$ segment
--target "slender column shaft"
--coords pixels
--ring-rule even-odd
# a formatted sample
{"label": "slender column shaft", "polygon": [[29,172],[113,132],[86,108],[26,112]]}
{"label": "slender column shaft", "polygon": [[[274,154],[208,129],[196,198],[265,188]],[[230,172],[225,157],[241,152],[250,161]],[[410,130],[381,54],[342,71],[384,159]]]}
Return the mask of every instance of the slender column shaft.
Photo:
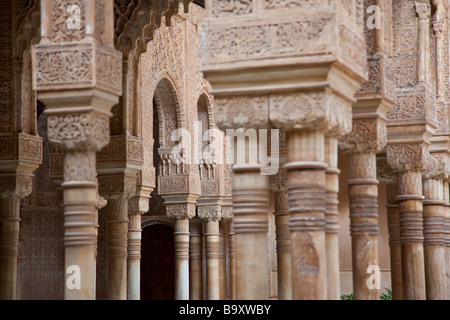
{"label": "slender column shaft", "polygon": [[4,198],[0,198],[0,300],[15,300],[17,297],[17,270],[18,248],[19,244],[20,198],[14,195]]}
{"label": "slender column shaft", "polygon": [[142,230],[141,225],[141,213],[138,213],[129,215],[128,230],[128,247],[127,270],[127,300],[140,300],[140,271],[141,249]]}
{"label": "slender column shaft", "polygon": [[423,186],[425,199],[423,203],[424,238],[425,271],[426,293],[428,300],[437,300],[444,299],[447,294],[446,278],[445,269],[441,266],[445,261],[444,215],[443,208],[445,202],[443,198],[443,187],[442,180],[434,179],[424,179]]}
{"label": "slender column shaft", "polygon": [[[450,288],[450,203],[449,184],[448,180],[444,180],[444,194],[445,204],[443,209],[444,211],[444,223],[445,243],[445,252],[446,280],[447,288]],[[446,299],[449,300],[450,298],[450,290],[447,290]]]}
{"label": "slender column shaft", "polygon": [[230,273],[230,294],[231,300],[236,300],[236,272],[235,251],[235,237],[234,226],[233,221],[230,221],[229,226],[228,240],[229,244],[229,253]]}
{"label": "slender column shaft", "polygon": [[348,185],[349,189],[350,227],[352,242],[353,285],[355,300],[375,300],[379,299],[379,290],[372,283],[368,283],[369,272],[372,266],[379,267],[378,256],[378,207],[377,203],[378,193],[378,181],[376,178],[376,156],[375,152],[363,152],[349,154],[349,178]]}
{"label": "slender column shaft", "polygon": [[107,284],[108,299],[113,300],[127,300],[127,252],[128,246],[127,242],[128,238],[128,224],[129,222],[127,218],[128,200],[121,197],[108,201],[107,210],[107,246],[108,268],[108,286]]}
{"label": "slender column shaft", "polygon": [[423,243],[424,239],[423,234],[423,218],[422,173],[418,171],[399,172],[399,195],[397,198],[400,205],[400,234],[401,240],[402,272],[403,299],[408,300],[426,300],[425,287],[424,256]]}
{"label": "slender column shaft", "polygon": [[175,257],[175,300],[189,300],[189,218],[176,218],[175,223],[174,237]]}
{"label": "slender column shaft", "polygon": [[227,246],[228,220],[221,220],[219,228],[220,228],[219,243],[219,271],[220,293],[220,300],[224,300],[227,299],[227,259]]}
{"label": "slender column shaft", "polygon": [[436,49],[435,53],[436,69],[436,94],[438,98],[442,97],[445,93],[442,86],[443,83],[442,78],[443,73],[444,75],[443,68],[443,52],[444,52],[442,43],[443,23],[440,21],[433,21],[433,29],[435,33],[435,37]]}
{"label": "slender column shaft", "polygon": [[206,258],[207,280],[207,300],[220,300],[219,258],[219,220],[215,219],[210,220],[206,221],[206,230],[205,234],[206,238],[205,240]]}
{"label": "slender column shaft", "polygon": [[245,167],[234,168],[232,177],[234,226],[235,238],[235,256],[236,262],[234,266],[235,272],[236,300],[267,300],[269,297],[268,263],[267,265],[268,249],[267,241],[268,223],[269,189],[269,180],[268,176],[261,175],[259,168],[243,166]]}
{"label": "slender column shaft", "polygon": [[399,205],[396,199],[398,192],[398,188],[396,183],[392,183],[386,185],[387,191],[387,213],[388,225],[389,239],[390,253],[391,275],[392,295],[394,300],[402,300],[403,297],[402,292],[402,277],[401,254],[400,227]]}
{"label": "slender column shaft", "polygon": [[96,152],[92,150],[82,151],[77,151],[67,150],[64,155],[64,178],[65,182],[62,184],[64,199],[64,223],[65,231],[64,235],[65,257],[65,271],[66,275],[65,286],[65,300],[94,300],[95,296],[96,260],[95,256],[97,243],[97,225],[96,220],[97,186],[94,173],[89,171],[86,176],[73,176],[73,166],[81,163],[89,168],[95,168],[96,158]]}
{"label": "slender column shaft", "polygon": [[427,42],[429,29],[428,25],[428,21],[429,13],[428,15],[429,8],[428,10],[429,5],[426,3],[416,3],[416,10],[419,16],[417,34],[417,79],[419,83],[424,83],[426,75],[427,69]]}
{"label": "slender column shaft", "polygon": [[291,130],[288,134],[287,164],[284,166],[287,170],[287,182],[290,216],[290,224],[292,247],[292,296],[294,300],[327,300],[327,276],[325,234],[325,170],[329,167],[324,161],[324,133],[319,130],[310,130]]}
{"label": "slender column shaft", "polygon": [[202,300],[203,298],[202,287],[203,289],[202,278],[202,225],[201,221],[191,221],[190,228],[190,243],[189,247],[190,249],[189,258],[190,264],[189,262],[190,282],[189,280],[190,288],[190,300]]}
{"label": "slender column shaft", "polygon": [[325,213],[326,223],[326,235],[325,233],[326,245],[327,277],[328,299],[331,300],[340,300],[340,272],[339,249],[339,237],[338,232],[339,228],[338,219],[339,212],[338,209],[339,203],[338,199],[339,185],[339,178],[340,170],[337,169],[338,163],[338,140],[333,137],[326,137],[325,142],[325,153],[326,161],[329,166],[326,172],[326,209]]}
{"label": "slender column shaft", "polygon": [[289,228],[289,212],[287,195],[287,191],[282,191],[278,192],[274,192],[275,208],[276,240],[277,261],[278,269],[277,275],[278,279],[278,300],[292,300],[292,274],[291,270],[292,266],[291,253],[291,236]]}

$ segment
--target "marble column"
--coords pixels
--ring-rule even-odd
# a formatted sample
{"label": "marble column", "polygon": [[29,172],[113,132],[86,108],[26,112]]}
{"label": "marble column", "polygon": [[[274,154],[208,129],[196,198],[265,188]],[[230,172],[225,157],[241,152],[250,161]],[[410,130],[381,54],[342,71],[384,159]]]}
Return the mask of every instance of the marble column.
{"label": "marble column", "polygon": [[[127,186],[123,193],[113,198],[108,198],[108,203],[106,207],[107,214],[106,217],[107,239],[107,258],[108,262],[107,291],[109,300],[127,300],[127,268],[128,246],[128,226],[129,222],[128,207],[128,201],[135,192],[135,183],[130,183],[130,186]],[[136,178],[130,178],[132,182]]]}
{"label": "marble column", "polygon": [[199,218],[205,221],[205,244],[206,266],[206,295],[208,300],[220,300],[220,278],[219,255],[219,242],[220,240],[219,225],[221,217],[221,209],[220,205],[215,205],[210,203],[205,205],[205,199],[199,198],[197,208]]}
{"label": "marble column", "polygon": [[423,178],[423,193],[425,197],[423,204],[424,244],[425,266],[425,275],[427,300],[439,300],[446,299],[448,289],[446,279],[446,269],[442,265],[445,261],[445,216],[444,207],[445,203],[444,192],[444,185],[443,180],[447,179],[448,171],[448,148],[443,148],[442,143],[448,142],[448,137],[432,137],[432,147],[430,150],[430,155]]}
{"label": "marble column", "polygon": [[231,300],[236,300],[236,269],[235,248],[235,237],[234,226],[233,221],[230,221],[229,224],[228,242],[229,248],[229,253],[230,275],[230,296]]}
{"label": "marble column", "polygon": [[339,189],[339,179],[340,171],[338,168],[338,139],[333,136],[327,136],[325,139],[325,161],[328,165],[326,172],[326,209],[325,213],[326,225],[326,230],[325,234],[327,255],[326,259],[327,263],[327,279],[328,300],[339,300],[341,295],[340,286],[340,271],[339,248],[339,237],[338,233],[339,229],[338,218],[339,213],[338,209],[339,203],[338,197]]}
{"label": "marble column", "polygon": [[278,300],[292,300],[292,274],[291,269],[292,265],[291,254],[291,236],[289,226],[289,212],[287,194],[287,190],[274,192],[275,205],[275,209],[274,213],[275,217],[276,233],[277,270],[278,284]]}
{"label": "marble column", "polygon": [[219,274],[220,292],[219,296],[220,300],[226,300],[228,296],[228,288],[227,263],[228,241],[228,228],[229,220],[227,220],[222,217],[219,227]]}
{"label": "marble column", "polygon": [[143,197],[140,195],[136,195],[129,200],[128,209],[128,243],[127,254],[128,252],[127,261],[127,300],[140,300],[140,286],[141,278],[140,274],[141,260],[141,241],[142,237],[141,216],[149,210],[149,203],[148,201],[150,190],[148,190],[148,197]]}
{"label": "marble column", "polygon": [[248,166],[242,165],[234,168],[232,180],[233,194],[233,214],[234,218],[233,222],[235,246],[234,245],[235,261],[234,267],[235,271],[236,300],[268,300],[269,296],[269,282],[267,266],[268,248],[267,243],[268,221],[269,191],[269,177],[261,174],[260,169],[256,166]]}
{"label": "marble column", "polygon": [[[450,288],[450,198],[449,183],[447,178],[444,182],[444,196],[445,200],[444,209],[444,222],[445,244],[445,256],[446,276],[446,280],[447,288]],[[445,299],[450,299],[450,291],[448,291]]]}
{"label": "marble column", "polygon": [[189,300],[190,287],[189,284],[189,254],[190,234],[189,225],[190,219],[195,218],[196,199],[199,197],[195,195],[175,195],[173,196],[163,196],[166,205],[167,215],[175,219],[174,230],[175,269],[175,300]]}
{"label": "marble column", "polygon": [[385,115],[390,106],[382,102],[373,104],[370,110],[367,101],[362,112],[357,103],[354,107],[353,116],[353,132],[342,140],[340,144],[342,150],[349,155],[349,177],[348,184],[350,216],[350,231],[352,239],[353,285],[355,300],[379,300],[379,288],[368,282],[372,267],[379,267],[378,248],[378,197],[377,160],[376,155],[385,147],[387,139],[386,132],[386,120]]}
{"label": "marble column", "polygon": [[388,164],[385,152],[377,156],[377,179],[386,186],[386,190],[387,204],[386,202],[387,213],[388,233],[389,237],[388,240],[390,252],[391,280],[392,292],[393,300],[402,300],[402,280],[401,257],[400,225],[399,208],[399,204],[397,200],[398,192],[398,186],[397,175]]}
{"label": "marble column", "polygon": [[398,194],[397,199],[399,203],[400,227],[402,277],[403,295],[403,299],[408,300],[426,300],[424,251],[423,244],[424,240],[423,227],[423,205],[422,174],[428,154],[428,146],[425,142],[421,144],[389,144],[387,147],[387,157],[389,165],[398,173]]}
{"label": "marble column", "polygon": [[286,179],[286,171],[282,168],[277,174],[272,177],[271,182],[271,187],[274,197],[274,209],[276,232],[277,273],[278,287],[278,300],[292,300],[292,274],[291,270],[292,266],[291,253],[291,236],[289,226],[289,220],[290,216],[289,212],[287,191],[285,177]]}
{"label": "marble column", "polygon": [[401,253],[400,226],[399,205],[397,200],[398,190],[397,182],[387,184],[386,188],[387,196],[387,208],[388,228],[389,238],[390,256],[391,274],[392,294],[393,300],[402,300],[403,297],[402,292],[402,276]]}
{"label": "marble column", "polygon": [[13,174],[14,175],[0,175],[0,242],[0,300],[17,300],[18,271],[19,238],[20,218],[20,199],[31,194],[32,188],[32,175],[25,176]]}
{"label": "marble column", "polygon": [[203,262],[202,247],[202,222],[199,218],[195,218],[190,221],[190,235],[189,254],[190,292],[190,300],[203,300],[203,270],[202,266]]}

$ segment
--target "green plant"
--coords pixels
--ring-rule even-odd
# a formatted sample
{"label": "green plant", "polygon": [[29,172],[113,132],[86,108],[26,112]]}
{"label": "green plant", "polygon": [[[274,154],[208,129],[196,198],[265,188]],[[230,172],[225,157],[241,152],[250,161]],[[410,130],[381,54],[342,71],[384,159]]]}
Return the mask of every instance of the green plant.
{"label": "green plant", "polygon": [[[382,293],[380,297],[380,300],[392,300],[392,290],[385,288],[386,292],[387,293]],[[341,296],[341,300],[354,300],[354,294],[352,293],[348,295],[343,295]]]}
{"label": "green plant", "polygon": [[392,300],[392,290],[391,290],[387,288],[385,288],[385,289],[387,293],[383,293],[380,297],[381,300]]}
{"label": "green plant", "polygon": [[349,295],[342,295],[341,298],[343,300],[354,300],[354,294],[352,293]]}

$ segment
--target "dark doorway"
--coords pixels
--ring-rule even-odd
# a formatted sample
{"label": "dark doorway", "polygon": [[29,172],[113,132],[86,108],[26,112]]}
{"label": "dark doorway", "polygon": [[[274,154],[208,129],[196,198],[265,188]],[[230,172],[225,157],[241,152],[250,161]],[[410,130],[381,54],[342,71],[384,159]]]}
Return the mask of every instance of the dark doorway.
{"label": "dark doorway", "polygon": [[174,248],[173,227],[161,224],[156,224],[143,229],[142,233],[141,266],[141,300],[175,300],[174,292],[175,288],[174,283]]}

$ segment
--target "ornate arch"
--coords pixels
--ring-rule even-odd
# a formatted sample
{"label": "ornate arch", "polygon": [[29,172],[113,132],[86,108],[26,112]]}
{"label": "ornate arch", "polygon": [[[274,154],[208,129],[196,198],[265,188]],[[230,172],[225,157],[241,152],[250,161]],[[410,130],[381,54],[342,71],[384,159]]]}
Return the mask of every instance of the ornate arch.
{"label": "ornate arch", "polygon": [[179,100],[179,95],[176,89],[175,85],[170,76],[166,76],[161,78],[161,79],[157,84],[154,91],[154,97],[158,113],[160,131],[160,135],[159,139],[161,147],[171,147],[173,143],[170,140],[171,133],[175,130],[183,127],[185,121],[184,120],[181,106]]}
{"label": "ornate arch", "polygon": [[214,120],[214,116],[213,103],[212,101],[213,97],[204,89],[203,88],[199,95],[199,97],[197,103],[197,109],[198,107],[198,103],[203,99],[204,102],[206,106],[208,117],[208,129],[211,129],[216,127]]}
{"label": "ornate arch", "polygon": [[175,222],[174,219],[168,216],[144,216],[142,217],[141,228],[143,229],[154,225],[161,224],[173,227],[175,226]]}

